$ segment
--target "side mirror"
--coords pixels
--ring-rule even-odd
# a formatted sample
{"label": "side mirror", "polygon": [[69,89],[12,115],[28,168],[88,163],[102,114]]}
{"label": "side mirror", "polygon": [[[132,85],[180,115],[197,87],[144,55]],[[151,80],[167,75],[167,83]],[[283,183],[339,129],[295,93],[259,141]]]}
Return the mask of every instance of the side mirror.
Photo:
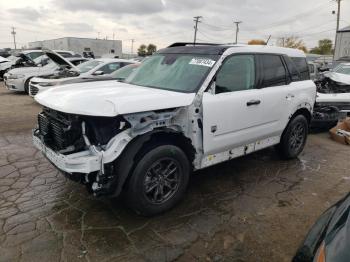
{"label": "side mirror", "polygon": [[96,76],[104,75],[104,72],[102,71],[96,71],[92,74]]}

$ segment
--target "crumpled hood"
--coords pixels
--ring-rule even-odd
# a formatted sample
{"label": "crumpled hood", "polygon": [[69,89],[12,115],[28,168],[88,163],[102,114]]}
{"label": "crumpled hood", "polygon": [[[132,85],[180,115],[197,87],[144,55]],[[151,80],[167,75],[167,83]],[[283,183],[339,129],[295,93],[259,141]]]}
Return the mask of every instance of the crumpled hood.
{"label": "crumpled hood", "polygon": [[190,105],[195,97],[195,93],[183,93],[138,86],[119,82],[113,80],[111,81],[104,81],[72,84],[51,88],[35,96],[35,100],[43,106],[62,112],[81,115],[113,117],[118,115],[156,110],[186,106]]}
{"label": "crumpled hood", "polygon": [[350,85],[350,75],[333,72],[331,72],[326,74],[325,75],[325,76],[331,79],[336,82],[342,83],[348,85]]}

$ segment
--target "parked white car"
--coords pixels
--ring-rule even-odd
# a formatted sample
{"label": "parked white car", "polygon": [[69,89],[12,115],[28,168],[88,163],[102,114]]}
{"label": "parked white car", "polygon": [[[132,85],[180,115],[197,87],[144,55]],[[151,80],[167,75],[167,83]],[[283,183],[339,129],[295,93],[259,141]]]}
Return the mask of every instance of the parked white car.
{"label": "parked white car", "polygon": [[130,64],[123,67],[117,70],[110,74],[98,76],[77,77],[69,78],[60,82],[60,85],[50,86],[42,86],[36,83],[37,82],[30,81],[29,96],[34,97],[39,93],[40,93],[53,87],[59,87],[62,85],[64,85],[76,83],[84,83],[98,81],[105,81],[112,80],[123,81],[135,70],[139,67],[140,63],[136,62],[131,64]]}
{"label": "parked white car", "polygon": [[[316,95],[316,85],[310,80],[305,54],[300,50],[266,46],[190,45],[178,43],[159,51],[147,59],[124,82],[106,81],[67,85],[38,94],[35,98],[44,108],[38,117],[38,127],[33,132],[33,144],[59,169],[68,177],[84,184],[97,196],[118,196],[123,189],[128,205],[139,214],[154,215],[170,209],[183,197],[192,170],[198,170],[275,145],[280,155],[287,159],[297,157],[304,149]],[[291,58],[298,61],[299,71]],[[300,73],[306,68],[306,75]]]}
{"label": "parked white car", "polygon": [[[32,78],[29,85],[29,95],[33,97],[39,93],[40,93],[51,88],[73,82],[87,81],[91,81],[91,79],[99,80],[108,79],[112,77],[112,73],[121,68],[127,65],[135,63],[135,62],[123,59],[105,58],[90,60],[77,66],[76,70],[79,74],[72,75],[68,75],[64,73],[55,74]],[[65,59],[63,57],[59,58],[57,54],[51,53],[49,55],[52,60],[59,59],[63,64]]]}
{"label": "parked white car", "polygon": [[0,63],[9,62],[10,62],[10,60],[1,56],[0,57]]}
{"label": "parked white car", "polygon": [[[26,50],[22,51],[16,55],[11,56],[7,58],[10,61],[3,63],[0,64],[0,78],[3,78],[4,74],[9,70],[12,68],[17,67],[22,67],[27,66],[31,67],[39,65],[37,64],[35,60],[44,54],[43,50]],[[65,57],[71,57],[76,55],[73,51],[61,50],[56,50],[54,51],[58,53]]]}
{"label": "parked white car", "polygon": [[[32,78],[38,76],[52,75],[54,72],[58,72],[63,68],[61,64],[55,62],[51,62],[44,66],[26,67],[22,67],[13,69],[4,74],[4,79],[5,87],[11,91],[17,91],[29,93],[29,83]],[[77,57],[66,58],[66,60],[70,62],[71,69],[83,62],[87,61],[87,58]],[[68,69],[65,64],[64,66],[66,71]]]}

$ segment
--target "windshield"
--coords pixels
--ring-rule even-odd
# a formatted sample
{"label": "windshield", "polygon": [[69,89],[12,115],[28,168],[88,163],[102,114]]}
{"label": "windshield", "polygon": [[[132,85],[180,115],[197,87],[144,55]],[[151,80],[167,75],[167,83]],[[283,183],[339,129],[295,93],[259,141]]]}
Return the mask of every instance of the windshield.
{"label": "windshield", "polygon": [[334,70],[334,72],[344,74],[350,75],[350,65],[341,65],[337,66]]}
{"label": "windshield", "polygon": [[78,65],[77,67],[81,73],[85,73],[89,71],[102,63],[102,61],[95,60],[92,60],[85,62]]}
{"label": "windshield", "polygon": [[123,80],[127,78],[139,65],[137,64],[132,64],[125,66],[117,70],[111,74],[111,77],[119,80]]}
{"label": "windshield", "polygon": [[138,69],[127,78],[125,82],[136,85],[167,90],[190,93],[196,91],[204,80],[211,68],[215,63],[218,57],[215,55],[205,55],[183,54],[158,54],[150,57],[144,61]]}
{"label": "windshield", "polygon": [[53,61],[49,61],[49,63],[44,66],[43,67],[43,68],[48,69],[56,69],[57,68],[58,69],[59,68],[57,64],[52,62]]}

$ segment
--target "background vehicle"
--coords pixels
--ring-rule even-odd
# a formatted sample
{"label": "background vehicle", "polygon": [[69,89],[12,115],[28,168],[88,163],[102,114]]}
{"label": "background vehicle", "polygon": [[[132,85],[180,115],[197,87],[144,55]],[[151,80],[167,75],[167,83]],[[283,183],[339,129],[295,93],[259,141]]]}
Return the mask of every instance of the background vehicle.
{"label": "background vehicle", "polygon": [[[64,85],[76,83],[82,83],[98,81],[104,81],[111,80],[124,81],[138,66],[139,68],[140,63],[134,63],[125,66],[108,75],[103,75],[97,78],[92,76],[74,78],[70,78],[66,80],[63,80],[60,84],[55,86],[55,87],[59,87],[60,85]],[[54,86],[48,86],[34,85],[31,81],[30,83],[30,90],[29,94],[32,98],[33,97],[39,93],[40,93]]]}
{"label": "background vehicle", "polygon": [[8,49],[0,49],[0,56],[6,58],[11,55],[12,54],[10,54]]}
{"label": "background vehicle", "polygon": [[[113,76],[110,75],[117,70],[127,65],[135,63],[135,62],[130,61],[122,59],[105,58],[96,59],[87,61],[77,66],[77,70],[78,74],[71,75],[68,71],[64,71],[54,74],[33,78],[29,84],[30,88],[30,95],[33,96],[43,91],[55,86],[66,84],[73,82],[81,82],[80,79],[89,79],[86,81],[91,81],[91,79],[100,80],[109,79]],[[64,58],[59,58],[56,54],[52,53],[49,55],[51,59],[58,59],[64,63]]]}
{"label": "background vehicle", "polygon": [[[11,69],[15,68],[24,67],[31,67],[38,66],[41,62],[41,60],[37,60],[40,56],[45,55],[44,54],[43,50],[25,50],[15,55],[8,57],[9,61],[10,62],[0,64],[0,78],[2,78],[5,73]],[[75,53],[71,51],[61,50],[56,50],[54,51],[66,57],[72,57],[76,55]]]}
{"label": "background vehicle", "polygon": [[301,246],[300,247],[292,261],[297,262],[344,262],[349,261],[350,253],[350,233],[350,194],[349,194],[322,214],[310,230]]}
{"label": "background vehicle", "polygon": [[111,81],[92,82],[61,86],[39,94],[34,98],[45,108],[38,118],[38,128],[33,131],[33,144],[46,155],[54,165],[72,179],[85,184],[97,196],[117,196],[124,190],[128,205],[139,214],[152,215],[166,211],[175,205],[184,195],[191,171],[201,169],[272,146],[276,147],[282,158],[296,158],[304,148],[316,95],[316,88],[310,77],[304,53],[299,50],[265,46],[202,45],[189,46],[185,43],[176,43],[146,59],[137,70],[123,82]]}
{"label": "background vehicle", "polygon": [[[16,68],[11,70],[4,75],[4,80],[6,88],[13,91],[19,91],[29,93],[29,82],[33,77],[38,76],[42,76],[50,74],[63,70],[61,66],[65,67],[65,70],[68,70],[67,65],[63,65],[59,63],[53,61],[42,67],[28,67]],[[84,58],[74,57],[71,58],[67,58],[72,68],[84,62],[88,60]]]}
{"label": "background vehicle", "polygon": [[337,123],[339,119],[348,114],[350,114],[350,63],[342,63],[330,71],[322,74],[319,79],[315,81],[317,85],[317,95],[314,113],[313,116],[312,126],[316,128],[324,128],[328,129],[332,127]]}
{"label": "background vehicle", "polygon": [[308,62],[309,69],[310,75],[311,80],[315,81],[319,80],[320,75],[319,72],[319,65],[316,63],[312,62]]}

